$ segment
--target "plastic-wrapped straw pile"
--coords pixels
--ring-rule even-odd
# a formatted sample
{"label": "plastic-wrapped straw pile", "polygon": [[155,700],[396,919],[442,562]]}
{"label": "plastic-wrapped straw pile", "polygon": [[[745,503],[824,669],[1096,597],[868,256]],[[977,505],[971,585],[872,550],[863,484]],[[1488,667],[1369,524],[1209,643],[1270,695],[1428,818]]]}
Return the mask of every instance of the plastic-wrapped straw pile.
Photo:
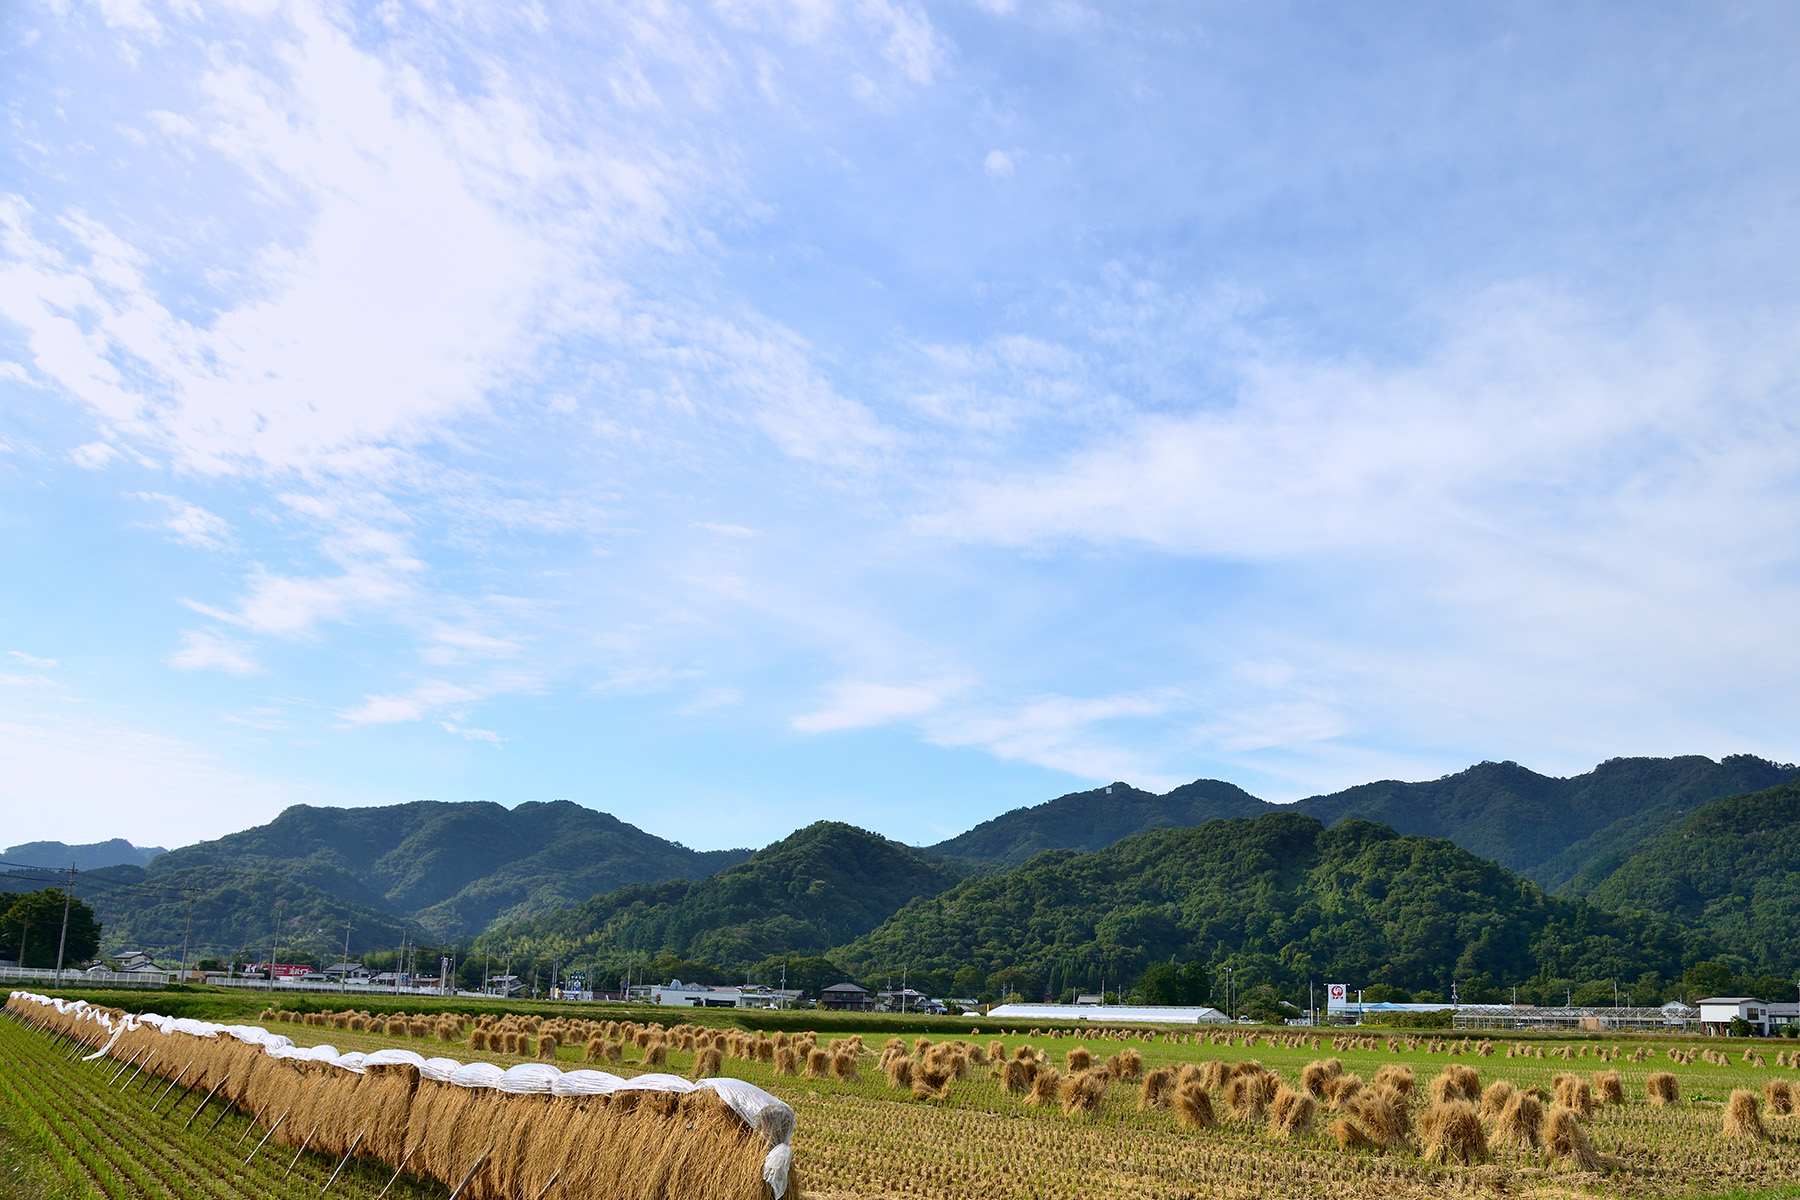
{"label": "plastic-wrapped straw pile", "polygon": [[288,1038],[257,1027],[122,1012],[14,990],[5,1007],[13,1016],[95,1047],[87,1059],[106,1057],[165,1078],[248,1112],[281,1143],[341,1156],[354,1152],[441,1181],[472,1200],[534,1200],[539,1197],[711,1200],[781,1200],[788,1190],[794,1115],[788,1104],[749,1083],[724,1077],[692,1081],[663,1073],[627,1079],[597,1070],[564,1071],[542,1062],[510,1068],[422,1056],[405,1049],[340,1054],[330,1045],[300,1049]]}

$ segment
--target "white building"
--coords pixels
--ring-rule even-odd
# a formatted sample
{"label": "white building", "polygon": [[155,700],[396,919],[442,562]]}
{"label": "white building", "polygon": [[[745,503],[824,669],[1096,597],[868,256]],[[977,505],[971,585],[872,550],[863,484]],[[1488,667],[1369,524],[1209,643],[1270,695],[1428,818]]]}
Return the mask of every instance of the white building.
{"label": "white building", "polygon": [[1770,1005],[1765,1001],[1752,997],[1715,997],[1699,1000],[1700,1018],[1703,1029],[1710,1034],[1730,1034],[1733,1019],[1741,1019],[1751,1025],[1759,1036],[1767,1036],[1769,1032]]}
{"label": "white building", "polygon": [[800,993],[796,990],[784,990],[758,985],[749,985],[741,987],[714,987],[672,979],[669,984],[653,986],[649,989],[650,1003],[681,1007],[730,1008],[755,1008],[762,1009],[791,1007]]}
{"label": "white building", "polygon": [[1105,1006],[1042,1004],[1021,1004],[998,1005],[989,1010],[988,1017],[1007,1020],[1061,1022],[1187,1024],[1228,1024],[1227,1015],[1214,1008],[1199,1006]]}

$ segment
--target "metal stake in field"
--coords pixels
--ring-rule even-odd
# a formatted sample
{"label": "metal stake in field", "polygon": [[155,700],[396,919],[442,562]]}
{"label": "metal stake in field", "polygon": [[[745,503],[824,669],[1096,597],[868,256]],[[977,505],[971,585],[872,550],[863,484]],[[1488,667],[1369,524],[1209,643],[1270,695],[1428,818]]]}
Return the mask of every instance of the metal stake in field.
{"label": "metal stake in field", "polygon": [[348,1151],[330,1178],[321,1190],[321,1196],[326,1192],[347,1164],[355,1152],[366,1131],[366,1130],[357,1135]]}
{"label": "metal stake in field", "polygon": [[174,1114],[185,1101],[199,1081],[205,1077],[203,1072],[194,1082],[189,1084],[176,1099],[168,1111],[164,1114],[165,1118]]}
{"label": "metal stake in field", "polygon": [[284,1180],[288,1177],[309,1145],[318,1128],[317,1123],[302,1143],[297,1152],[283,1176]]}
{"label": "metal stake in field", "polygon": [[274,1134],[284,1121],[290,1110],[284,1112],[274,1125],[272,1125],[267,1133],[246,1158],[244,1165],[247,1166]]}
{"label": "metal stake in field", "polygon": [[560,1175],[562,1167],[559,1167],[536,1196],[535,1200],[543,1200]]}
{"label": "metal stake in field", "polygon": [[149,1048],[147,1047],[138,1052],[125,1062],[108,1082],[109,1087],[135,1062],[140,1054],[147,1053]]}
{"label": "metal stake in field", "polygon": [[416,1148],[408,1151],[387,1184],[375,1200],[382,1200],[404,1170],[416,1150]]}
{"label": "metal stake in field", "polygon": [[491,1148],[477,1158],[449,1198],[449,1200],[457,1200],[472,1178],[475,1173],[491,1151]]}
{"label": "metal stake in field", "polygon": [[132,1083],[148,1064],[153,1055],[147,1051],[142,1061],[138,1066],[131,1076],[119,1090],[123,1091],[127,1090]]}
{"label": "metal stake in field", "polygon": [[221,1079],[205,1097],[200,1105],[190,1117],[188,1123],[184,1127],[184,1131],[190,1127],[209,1103],[212,1098],[217,1094],[227,1080]]}
{"label": "metal stake in field", "polygon": [[151,1107],[150,1112],[154,1113],[156,1109],[167,1097],[186,1075],[193,1065],[193,1061],[191,1060],[165,1089],[163,1093],[159,1094]]}
{"label": "metal stake in field", "polygon": [[207,1133],[209,1134],[219,1126],[227,1115],[232,1111],[233,1105],[228,1102],[222,1106],[219,1114],[215,1118],[214,1122],[208,1128]]}

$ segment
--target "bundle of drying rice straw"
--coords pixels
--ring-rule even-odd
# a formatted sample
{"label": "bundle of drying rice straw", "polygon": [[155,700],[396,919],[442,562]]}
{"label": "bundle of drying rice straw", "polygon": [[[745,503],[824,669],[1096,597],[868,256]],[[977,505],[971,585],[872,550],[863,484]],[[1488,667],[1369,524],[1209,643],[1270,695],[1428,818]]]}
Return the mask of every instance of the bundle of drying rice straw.
{"label": "bundle of drying rice straw", "polygon": [[341,1055],[333,1046],[296,1047],[290,1039],[255,1026],[232,1026],[116,1010],[15,991],[6,1002],[7,1013],[53,1035],[69,1037],[92,1048],[88,1060],[104,1058],[172,1080],[246,1111],[280,1143],[340,1156],[355,1154],[433,1178],[475,1200],[534,1200],[551,1192],[567,1200],[623,1196],[698,1200],[781,1200],[789,1192],[794,1114],[789,1105],[746,1081],[716,1077],[693,1081],[665,1073],[626,1078],[595,1070],[565,1071],[538,1061],[503,1070],[491,1064],[425,1057],[404,1048]]}

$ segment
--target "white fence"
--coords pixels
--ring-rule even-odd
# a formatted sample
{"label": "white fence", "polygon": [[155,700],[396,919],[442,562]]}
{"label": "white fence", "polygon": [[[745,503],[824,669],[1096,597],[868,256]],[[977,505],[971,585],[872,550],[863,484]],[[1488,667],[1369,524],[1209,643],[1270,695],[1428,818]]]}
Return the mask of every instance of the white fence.
{"label": "white fence", "polygon": [[161,987],[173,982],[176,973],[166,971],[140,972],[86,971],[65,968],[60,974],[51,968],[0,967],[0,982],[26,982],[53,987],[95,986],[100,987]]}

